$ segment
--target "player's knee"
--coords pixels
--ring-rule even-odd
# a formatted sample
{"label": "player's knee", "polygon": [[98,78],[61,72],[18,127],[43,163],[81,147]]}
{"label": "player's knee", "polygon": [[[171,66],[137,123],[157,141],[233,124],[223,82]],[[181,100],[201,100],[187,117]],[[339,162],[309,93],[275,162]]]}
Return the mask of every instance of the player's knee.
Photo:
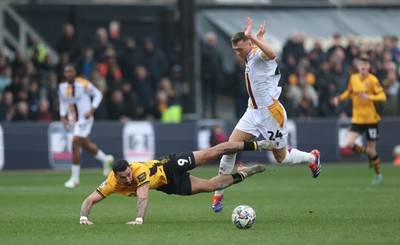
{"label": "player's knee", "polygon": [[375,149],[372,148],[368,148],[367,146],[366,151],[367,155],[371,157],[377,156],[375,155],[377,154]]}

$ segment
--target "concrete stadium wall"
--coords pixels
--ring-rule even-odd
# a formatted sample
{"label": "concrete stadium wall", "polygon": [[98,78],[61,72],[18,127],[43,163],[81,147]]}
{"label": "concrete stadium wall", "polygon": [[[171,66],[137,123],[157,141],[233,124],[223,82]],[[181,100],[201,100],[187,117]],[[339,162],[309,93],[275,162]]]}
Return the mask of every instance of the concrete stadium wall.
{"label": "concrete stadium wall", "polygon": [[[190,151],[208,147],[208,140],[212,126],[216,124],[223,125],[228,136],[236,124],[217,120],[199,120],[201,121],[176,124],[168,124],[144,122],[132,122],[125,124],[114,122],[96,122],[92,131],[91,138],[104,152],[113,154],[117,158],[122,158],[132,161],[151,159],[174,152]],[[2,124],[0,130],[0,169],[10,170],[23,169],[62,169],[69,168],[71,160],[70,139],[59,122],[54,122],[50,124],[19,123],[7,124]],[[349,122],[344,122],[333,120],[325,120],[314,122],[289,122],[289,145],[308,151],[317,148],[322,152],[322,159],[326,162],[355,161],[366,160],[362,157],[344,154],[341,150],[346,130]],[[378,151],[383,161],[389,162],[393,159],[392,150],[395,145],[400,144],[400,118],[395,119],[386,119],[380,123],[381,138],[378,144]],[[272,154],[261,152],[245,152],[238,157],[244,162],[274,162]],[[92,156],[84,152],[82,161],[84,167],[98,167],[101,165]]]}

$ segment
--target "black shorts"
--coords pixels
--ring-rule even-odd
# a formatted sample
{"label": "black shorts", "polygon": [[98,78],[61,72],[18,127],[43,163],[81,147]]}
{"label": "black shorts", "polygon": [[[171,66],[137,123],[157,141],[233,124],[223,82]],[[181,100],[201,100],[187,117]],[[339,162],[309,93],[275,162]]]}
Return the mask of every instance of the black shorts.
{"label": "black shorts", "polygon": [[186,153],[173,154],[163,157],[160,159],[165,159],[168,161],[163,165],[167,180],[167,184],[156,189],[168,194],[187,195],[191,195],[192,193],[189,170],[192,170],[195,166],[195,160],[193,152],[184,152]]}
{"label": "black shorts", "polygon": [[356,132],[362,135],[365,133],[367,141],[377,141],[379,138],[379,131],[378,124],[354,124],[352,123],[350,127],[350,131]]}

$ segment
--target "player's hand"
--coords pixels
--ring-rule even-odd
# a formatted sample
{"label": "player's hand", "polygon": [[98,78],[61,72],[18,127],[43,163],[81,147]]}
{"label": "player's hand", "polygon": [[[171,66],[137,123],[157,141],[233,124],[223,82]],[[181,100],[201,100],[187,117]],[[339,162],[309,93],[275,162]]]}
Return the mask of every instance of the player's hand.
{"label": "player's hand", "polygon": [[127,222],[126,224],[129,225],[142,225],[142,222],[134,220],[134,221]]}
{"label": "player's hand", "polygon": [[359,94],[360,98],[364,100],[369,100],[370,99],[369,95],[365,92],[363,92]]}
{"label": "player's hand", "polygon": [[80,221],[80,224],[83,225],[93,225],[94,223],[88,220],[84,221]]}
{"label": "player's hand", "polygon": [[68,121],[65,117],[62,117],[61,120],[63,124],[66,131],[69,131],[70,129],[70,127]]}
{"label": "player's hand", "polygon": [[246,27],[244,29],[244,34],[248,37],[250,37],[252,34],[252,19],[249,17],[247,17],[246,20]]}
{"label": "player's hand", "polygon": [[333,105],[336,107],[338,107],[339,103],[339,97],[337,96],[333,98],[332,101]]}
{"label": "player's hand", "polygon": [[92,111],[89,111],[84,114],[84,115],[86,119],[88,119],[92,117],[93,115]]}
{"label": "player's hand", "polygon": [[261,40],[262,40],[266,30],[266,21],[264,20],[262,24],[260,26],[259,30],[257,34],[257,38]]}

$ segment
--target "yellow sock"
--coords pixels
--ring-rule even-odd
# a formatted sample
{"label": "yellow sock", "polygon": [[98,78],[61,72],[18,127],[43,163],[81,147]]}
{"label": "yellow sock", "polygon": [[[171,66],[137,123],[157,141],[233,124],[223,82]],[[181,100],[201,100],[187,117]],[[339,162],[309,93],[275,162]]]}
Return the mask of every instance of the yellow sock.
{"label": "yellow sock", "polygon": [[353,148],[352,149],[353,152],[364,154],[366,151],[364,147],[357,144],[354,144]]}
{"label": "yellow sock", "polygon": [[369,159],[374,169],[376,174],[379,174],[381,172],[380,163],[380,159],[378,155],[376,155],[376,156]]}

